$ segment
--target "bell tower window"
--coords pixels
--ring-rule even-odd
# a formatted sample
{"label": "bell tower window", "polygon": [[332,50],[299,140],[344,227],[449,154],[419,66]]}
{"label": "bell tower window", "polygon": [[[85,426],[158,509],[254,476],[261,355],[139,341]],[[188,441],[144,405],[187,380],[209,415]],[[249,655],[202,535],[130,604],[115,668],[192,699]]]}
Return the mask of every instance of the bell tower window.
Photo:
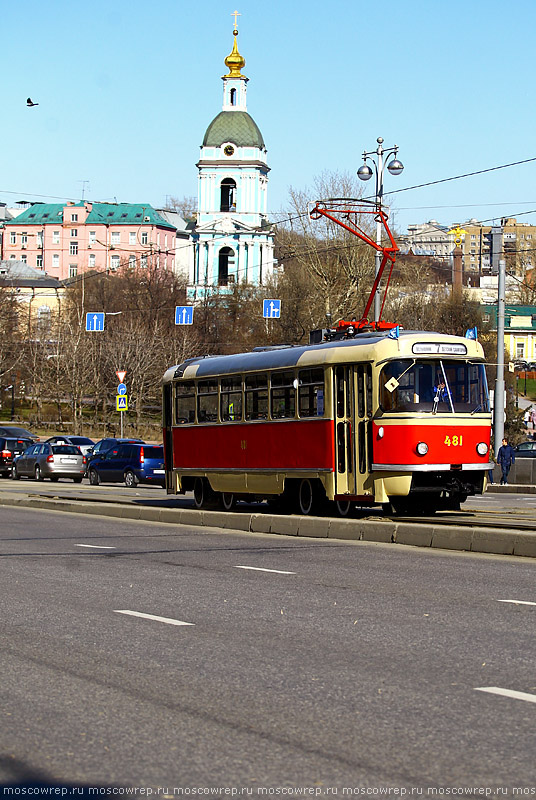
{"label": "bell tower window", "polygon": [[219,250],[218,265],[218,285],[226,287],[230,281],[234,280],[234,275],[230,275],[230,269],[235,265],[235,254],[231,247],[224,247]]}
{"label": "bell tower window", "polygon": [[220,211],[225,212],[236,211],[236,182],[230,178],[226,178],[221,182],[220,203]]}
{"label": "bell tower window", "polygon": [[232,88],[230,92],[230,103],[232,106],[236,106],[236,88]]}

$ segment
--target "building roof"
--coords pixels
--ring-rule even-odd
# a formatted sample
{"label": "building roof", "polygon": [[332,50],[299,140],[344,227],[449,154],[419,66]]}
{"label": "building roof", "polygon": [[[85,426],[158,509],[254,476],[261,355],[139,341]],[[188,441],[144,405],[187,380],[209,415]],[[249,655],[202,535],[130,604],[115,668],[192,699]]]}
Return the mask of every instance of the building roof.
{"label": "building roof", "polygon": [[207,129],[203,141],[203,146],[213,146],[218,147],[227,142],[231,142],[240,147],[254,146],[261,149],[265,149],[264,141],[259,128],[251,116],[246,111],[222,111],[212,120]]}
{"label": "building roof", "polygon": [[168,222],[149,204],[137,204],[123,203],[117,204],[93,203],[92,208],[86,220],[86,224],[96,223],[105,224],[141,224],[145,223],[175,229],[173,225]]}
{"label": "building roof", "polygon": [[[174,226],[168,222],[149,204],[134,204],[126,203],[112,204],[95,202],[91,203],[81,203],[70,205],[70,209],[82,208],[87,205],[92,207],[84,224],[101,224],[112,225],[125,224],[134,225],[150,224],[175,230]],[[4,221],[6,225],[36,224],[40,225],[51,224],[63,224],[63,211],[66,206],[65,203],[52,204],[48,203],[34,203],[15,218]]]}
{"label": "building roof", "polygon": [[50,276],[45,273],[30,266],[26,263],[15,259],[9,259],[0,261],[0,286],[7,287],[15,287],[26,288],[31,287],[54,288],[59,288],[61,285],[59,280]]}

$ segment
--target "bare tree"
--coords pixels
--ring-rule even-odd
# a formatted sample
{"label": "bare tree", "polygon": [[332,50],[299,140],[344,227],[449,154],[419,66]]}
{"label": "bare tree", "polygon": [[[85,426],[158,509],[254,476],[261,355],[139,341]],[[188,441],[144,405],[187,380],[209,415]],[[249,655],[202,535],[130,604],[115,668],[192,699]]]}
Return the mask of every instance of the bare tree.
{"label": "bare tree", "polygon": [[[300,266],[309,284],[308,300],[314,307],[321,299],[323,323],[342,317],[359,315],[363,310],[374,273],[374,254],[372,249],[348,231],[328,219],[311,220],[308,212],[313,202],[330,198],[360,198],[363,191],[357,180],[348,174],[340,173],[324,173],[314,179],[313,188],[301,191],[290,188],[289,222],[279,227],[277,242],[277,258],[284,265],[285,273]],[[373,219],[361,214],[358,218],[359,226],[372,232]]]}
{"label": "bare tree", "polygon": [[174,196],[167,196],[164,208],[167,210],[178,212],[184,219],[195,219],[197,215],[197,198],[193,196],[185,196],[181,198]]}

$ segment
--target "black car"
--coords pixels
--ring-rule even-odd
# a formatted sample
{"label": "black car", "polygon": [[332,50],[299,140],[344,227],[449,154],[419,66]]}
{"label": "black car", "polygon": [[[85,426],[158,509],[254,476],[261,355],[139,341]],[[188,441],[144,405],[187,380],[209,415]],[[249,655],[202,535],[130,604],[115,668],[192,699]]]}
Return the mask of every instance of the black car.
{"label": "black car", "polygon": [[117,450],[120,444],[127,443],[135,443],[144,444],[143,439],[131,438],[103,438],[95,443],[90,449],[86,451],[87,465],[87,473],[89,470],[89,466],[95,459],[100,458],[104,455],[112,451]]}
{"label": "black car", "polygon": [[536,458],[536,441],[531,440],[521,443],[514,448],[515,454],[515,458]]}
{"label": "black car", "polygon": [[14,457],[21,454],[34,443],[33,439],[9,437],[0,436],[0,475],[5,477],[11,475]]}
{"label": "black car", "polygon": [[38,437],[26,429],[16,426],[7,426],[3,425],[5,426],[0,426],[0,437],[5,437],[21,439],[29,439],[32,443],[38,440]]}

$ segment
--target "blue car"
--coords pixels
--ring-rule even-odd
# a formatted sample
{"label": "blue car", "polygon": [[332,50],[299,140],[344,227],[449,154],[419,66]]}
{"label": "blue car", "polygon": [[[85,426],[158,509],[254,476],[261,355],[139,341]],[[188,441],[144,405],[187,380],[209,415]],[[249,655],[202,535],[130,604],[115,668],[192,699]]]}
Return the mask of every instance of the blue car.
{"label": "blue car", "polygon": [[164,487],[165,483],[164,454],[163,446],[156,446],[129,442],[131,443],[123,443],[109,451],[99,455],[91,461],[88,471],[89,483],[94,486],[102,482],[124,482],[127,487],[133,488],[140,483],[153,484]]}

